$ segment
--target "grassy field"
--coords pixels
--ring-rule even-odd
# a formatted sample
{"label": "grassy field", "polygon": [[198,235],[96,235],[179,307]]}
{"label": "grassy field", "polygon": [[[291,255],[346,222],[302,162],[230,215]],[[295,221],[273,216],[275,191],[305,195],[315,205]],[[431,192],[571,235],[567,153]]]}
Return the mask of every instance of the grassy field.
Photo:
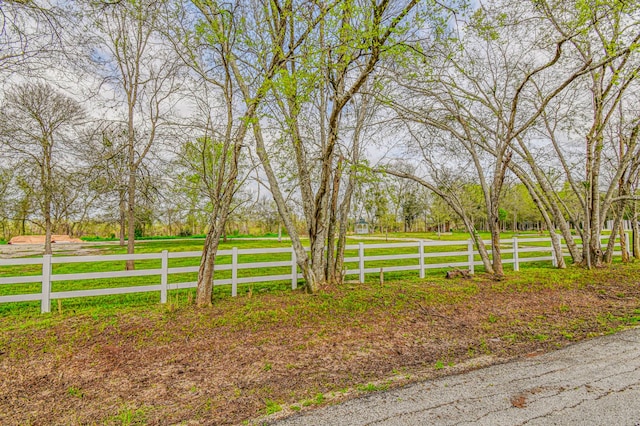
{"label": "grassy field", "polygon": [[[400,238],[423,239],[427,241],[463,241],[460,245],[425,247],[428,254],[452,252],[461,254],[445,257],[425,257],[425,265],[445,263],[445,268],[425,270],[430,275],[440,275],[453,262],[467,262],[466,234],[443,235],[429,234],[393,234],[387,239],[381,236],[369,236],[363,239],[349,238],[350,245],[363,242],[367,245],[407,241]],[[59,302],[58,309],[78,310],[84,308],[102,309],[132,303],[136,305],[158,303],[159,293],[146,293],[73,299],[65,299]],[[159,275],[149,276],[52,282],[52,292],[66,291],[152,285],[159,284]],[[159,253],[163,250],[174,252],[200,252],[203,244],[203,239],[169,239],[147,241],[137,244],[135,253]],[[72,274],[92,272],[120,271],[124,269],[124,261],[53,264],[53,274]],[[254,248],[290,247],[288,240],[280,242],[274,239],[241,239],[231,239],[221,244],[220,250]],[[238,261],[242,263],[290,261],[290,253],[273,253],[269,254],[250,254],[240,255]],[[239,278],[290,274],[290,266],[254,269],[241,269],[238,273]],[[32,294],[40,292],[41,283],[0,285],[0,295]],[[238,291],[244,294],[256,291],[284,290],[290,286],[290,280],[272,283],[259,283],[240,285]],[[82,246],[82,254],[124,254],[127,249],[116,244],[92,244]],[[0,267],[0,277],[34,275],[40,275],[42,267],[38,265]],[[417,247],[366,248],[365,256],[380,256],[404,254],[418,254]],[[0,304],[0,315],[7,314],[15,315],[24,310],[39,310],[39,302]],[[367,262],[366,267],[375,269],[418,264],[418,258]],[[170,259],[169,267],[197,266],[200,258],[196,255],[190,258]],[[169,283],[192,282],[197,281],[197,273],[169,274]],[[160,260],[136,260],[136,270],[160,268]],[[402,279],[417,275],[417,271],[404,272],[385,272],[385,279]],[[215,298],[229,297],[231,293],[230,285],[215,288]],[[217,263],[222,265],[231,263],[230,254],[217,257]],[[193,297],[194,290],[170,293],[177,297]],[[231,277],[231,271],[218,271],[215,279],[227,279]],[[351,249],[346,252],[346,258],[358,257],[358,249]],[[345,264],[346,269],[356,270],[359,262],[352,261]],[[527,243],[530,247],[537,246],[548,248],[549,243]],[[539,256],[542,253],[522,253],[520,258]],[[506,234],[504,248],[510,248],[510,234]],[[544,263],[523,264],[523,267],[544,265]],[[369,279],[378,279],[379,274],[369,274]],[[348,275],[347,280],[356,280],[358,275]],[[512,254],[503,254],[506,260],[511,259]],[[55,256],[75,254],[61,252]],[[522,236],[538,236],[537,233]]]}
{"label": "grassy field", "polygon": [[[41,315],[37,307],[12,304],[0,314],[0,424],[227,424],[260,423],[266,415],[275,416],[315,407],[418,380],[466,370],[517,356],[530,356],[586,338],[640,324],[640,264],[634,263],[589,271],[574,267],[560,271],[544,265],[531,266],[518,273],[508,271],[504,280],[495,281],[479,272],[473,279],[446,280],[434,274],[421,281],[416,273],[393,276],[382,285],[371,275],[364,284],[348,284],[311,296],[282,285],[256,286],[233,299],[220,287],[213,307],[199,310],[192,305],[192,291],[173,292],[167,305],[160,305],[156,294],[66,300],[50,314]],[[165,242],[151,242],[139,251],[165,249]],[[174,249],[195,250],[197,246],[176,241]]]}

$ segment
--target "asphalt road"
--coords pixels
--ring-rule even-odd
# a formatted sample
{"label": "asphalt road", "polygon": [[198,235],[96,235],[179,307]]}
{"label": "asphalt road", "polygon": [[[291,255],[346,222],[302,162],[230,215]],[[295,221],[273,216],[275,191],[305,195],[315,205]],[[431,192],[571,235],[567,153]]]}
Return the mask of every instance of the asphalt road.
{"label": "asphalt road", "polygon": [[337,405],[298,414],[275,423],[279,426],[296,425],[548,425],[621,425],[640,426],[640,327],[616,334],[585,341],[554,352],[535,357],[522,359],[473,371],[468,373],[418,383],[399,389],[373,394]]}

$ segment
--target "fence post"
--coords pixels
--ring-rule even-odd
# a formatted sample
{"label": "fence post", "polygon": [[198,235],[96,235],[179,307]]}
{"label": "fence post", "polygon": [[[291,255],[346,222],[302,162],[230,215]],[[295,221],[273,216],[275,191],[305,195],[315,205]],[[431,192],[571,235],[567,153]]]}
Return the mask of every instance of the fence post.
{"label": "fence post", "polygon": [[426,278],[425,277],[425,270],[424,265],[425,267],[424,254],[424,240],[420,240],[419,243],[419,261],[420,265],[419,276],[422,279]]}
{"label": "fence post", "polygon": [[52,272],[51,259],[52,256],[48,254],[43,255],[42,272],[42,288],[41,309],[41,313],[49,313],[51,306],[51,301],[50,297],[51,293],[51,276]]}
{"label": "fence post", "polygon": [[233,246],[232,251],[232,297],[236,297],[237,295],[237,288],[238,280],[237,276],[238,266],[238,248]]}
{"label": "fence post", "polygon": [[556,257],[556,255],[553,244],[553,240],[551,240],[551,249],[552,261],[552,265],[553,267],[557,267],[558,265],[558,260]]}
{"label": "fence post", "polygon": [[630,244],[630,237],[628,232],[627,234],[626,230],[624,233],[625,237],[625,242],[626,250],[628,254],[628,258],[632,257],[631,256],[632,250]]}
{"label": "fence post", "polygon": [[365,267],[364,250],[364,243],[360,242],[359,245],[359,279],[360,283],[364,283],[365,278],[364,265]]}
{"label": "fence post", "polygon": [[469,238],[468,243],[468,267],[470,274],[474,274],[474,240]]}
{"label": "fence post", "polygon": [[518,243],[518,239],[515,235],[513,238],[513,257],[514,265],[513,267],[514,271],[519,271],[519,264]]}
{"label": "fence post", "polygon": [[168,251],[164,249],[161,253],[161,285],[160,302],[163,304],[167,302],[168,286]]}
{"label": "fence post", "polygon": [[292,247],[291,262],[291,287],[294,291],[297,287],[297,259],[296,255],[295,248]]}

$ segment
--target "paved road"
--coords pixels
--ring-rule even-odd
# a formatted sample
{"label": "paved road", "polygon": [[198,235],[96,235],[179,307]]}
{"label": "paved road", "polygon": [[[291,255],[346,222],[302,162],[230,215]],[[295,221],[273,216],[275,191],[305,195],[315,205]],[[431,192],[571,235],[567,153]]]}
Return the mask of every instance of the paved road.
{"label": "paved road", "polygon": [[277,426],[298,425],[521,425],[620,425],[640,426],[640,328],[583,342],[552,353],[493,366],[468,373],[415,384],[396,390],[373,394],[338,405],[297,415],[276,423]]}

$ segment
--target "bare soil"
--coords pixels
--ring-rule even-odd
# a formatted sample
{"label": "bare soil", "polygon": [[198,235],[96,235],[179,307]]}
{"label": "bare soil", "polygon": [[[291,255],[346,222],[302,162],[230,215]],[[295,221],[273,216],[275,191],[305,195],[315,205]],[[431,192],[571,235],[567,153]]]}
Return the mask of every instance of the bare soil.
{"label": "bare soil", "polygon": [[[58,243],[52,244],[52,250],[54,254],[77,255],[91,255],[100,254],[102,251],[94,246],[101,245],[112,245],[115,243],[105,242],[91,242],[89,243]],[[16,258],[32,256],[41,256],[44,252],[44,244],[2,244],[0,247],[0,259]]]}
{"label": "bare soil", "polygon": [[[43,317],[0,318],[0,424],[64,425],[83,424],[233,424],[261,422],[266,414],[283,415],[299,409],[309,409],[361,394],[521,356],[534,356],[576,341],[636,324],[640,318],[639,265],[615,265],[606,270],[586,271],[575,268],[564,271],[540,269],[507,276],[502,282],[478,275],[472,279],[394,282],[347,285],[313,296],[297,292],[255,294],[216,302],[211,308],[197,309],[184,301],[163,306],[151,306],[108,313],[62,312]],[[512,401],[513,406],[525,406],[526,397]]]}

